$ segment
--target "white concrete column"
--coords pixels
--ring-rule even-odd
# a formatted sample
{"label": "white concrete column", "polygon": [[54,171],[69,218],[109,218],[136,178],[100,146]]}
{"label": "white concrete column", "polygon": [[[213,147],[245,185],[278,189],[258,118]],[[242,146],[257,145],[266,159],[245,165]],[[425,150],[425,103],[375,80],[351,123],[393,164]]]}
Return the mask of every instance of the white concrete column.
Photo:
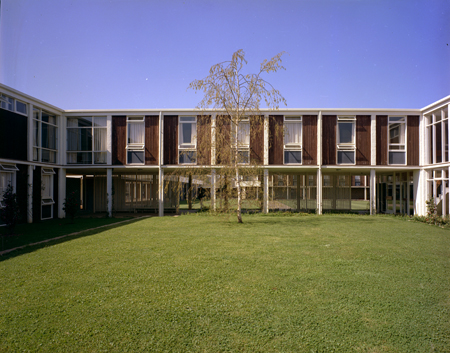
{"label": "white concrete column", "polygon": [[263,205],[263,213],[267,214],[269,211],[269,174],[268,169],[264,169],[264,186]]}
{"label": "white concrete column", "polygon": [[113,197],[112,192],[113,192],[112,187],[112,168],[107,168],[107,192],[107,208],[108,216],[111,217],[112,217],[112,201]]}
{"label": "white concrete column", "polygon": [[28,116],[27,123],[28,127],[27,136],[28,143],[27,150],[27,160],[29,161],[33,161],[33,136],[34,132],[33,127],[33,104],[29,104],[28,107]]}
{"label": "white concrete column", "polygon": [[112,117],[113,116],[109,115],[107,117],[107,142],[106,140],[107,146],[107,164],[110,165],[112,164]]}
{"label": "white concrete column", "polygon": [[65,218],[65,212],[63,209],[64,205],[63,205],[66,198],[66,169],[64,168],[60,168],[58,174],[58,208],[57,212],[58,218]]}
{"label": "white concrete column", "polygon": [[214,211],[216,211],[216,170],[213,169],[211,172],[211,203],[210,208]]}
{"label": "white concrete column", "polygon": [[371,169],[370,171],[369,184],[369,189],[370,197],[369,195],[370,203],[370,215],[372,215],[376,214],[376,174],[375,169]]}
{"label": "white concrete column", "polygon": [[417,170],[413,172],[413,180],[414,202],[414,214],[417,215],[421,215],[421,216],[426,214],[425,208],[426,208],[425,204],[427,191],[427,171],[423,170]]}
{"label": "white concrete column", "polygon": [[[216,163],[216,114],[214,113],[211,118],[211,165],[215,165]],[[212,197],[212,192],[211,194],[211,199]],[[212,198],[211,201],[212,203]]]}
{"label": "white concrete column", "polygon": [[264,137],[263,135],[264,141],[264,165],[268,165],[269,163],[269,117],[270,116],[266,115],[264,117]]}
{"label": "white concrete column", "polygon": [[317,200],[317,212],[320,216],[322,213],[322,172],[320,166],[318,170],[317,168],[317,179],[316,184],[317,190],[316,194]]}
{"label": "white concrete column", "polygon": [[317,125],[317,163],[319,167],[322,165],[322,113],[323,112],[319,111]]}
{"label": "white concrete column", "polygon": [[33,175],[34,167],[30,165],[28,166],[27,175],[27,223],[32,223],[33,221],[33,209],[32,204],[33,206]]}
{"label": "white concrete column", "polygon": [[164,216],[164,170],[160,168],[159,169],[158,188],[158,195],[159,213],[159,217],[160,217]]}
{"label": "white concrete column", "polygon": [[371,115],[371,165],[376,165],[376,142],[377,144],[376,137],[376,115]]}
{"label": "white concrete column", "polygon": [[406,206],[407,208],[406,213],[409,217],[410,215],[410,178],[410,172],[407,172],[406,190]]}

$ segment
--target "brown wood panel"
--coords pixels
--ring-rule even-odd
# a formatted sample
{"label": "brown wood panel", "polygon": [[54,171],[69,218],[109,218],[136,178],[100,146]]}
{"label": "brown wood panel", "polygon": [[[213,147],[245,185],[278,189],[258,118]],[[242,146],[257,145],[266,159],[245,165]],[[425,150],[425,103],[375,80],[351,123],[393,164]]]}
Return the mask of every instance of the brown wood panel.
{"label": "brown wood panel", "polygon": [[164,158],[163,163],[166,165],[173,165],[178,164],[178,116],[170,116],[166,115],[168,116],[164,116]]}
{"label": "brown wood panel", "polygon": [[370,165],[371,157],[371,115],[357,115],[356,118],[356,165]]}
{"label": "brown wood panel", "polygon": [[264,161],[264,117],[255,116],[250,118],[250,160],[251,164],[262,165]]}
{"label": "brown wood panel", "polygon": [[322,126],[323,124],[322,133],[322,149],[323,153],[322,164],[325,165],[336,165],[336,133],[337,115],[324,115],[322,118]]}
{"label": "brown wood panel", "polygon": [[126,136],[126,116],[112,116],[112,165],[126,165],[126,143],[127,145]]}
{"label": "brown wood panel", "polygon": [[387,165],[387,131],[388,117],[386,116],[377,115],[376,118],[376,165]]}
{"label": "brown wood panel", "polygon": [[317,165],[317,115],[304,115],[302,119],[303,125],[303,147],[302,145],[303,153],[303,158],[302,165]]}
{"label": "brown wood panel", "polygon": [[407,116],[407,165],[419,165],[419,116]]}
{"label": "brown wood panel", "polygon": [[283,147],[284,143],[283,138],[283,115],[275,115],[273,116],[269,116],[269,165],[283,165]]}
{"label": "brown wood panel", "polygon": [[198,115],[197,118],[197,165],[211,165],[211,116],[202,116]]}
{"label": "brown wood panel", "polygon": [[146,116],[145,119],[145,165],[158,165],[159,159],[159,116]]}
{"label": "brown wood panel", "polygon": [[216,135],[215,139],[216,143],[216,154],[217,164],[229,164],[231,161],[231,155],[232,151],[231,146],[231,122],[230,117],[226,116],[216,116]]}

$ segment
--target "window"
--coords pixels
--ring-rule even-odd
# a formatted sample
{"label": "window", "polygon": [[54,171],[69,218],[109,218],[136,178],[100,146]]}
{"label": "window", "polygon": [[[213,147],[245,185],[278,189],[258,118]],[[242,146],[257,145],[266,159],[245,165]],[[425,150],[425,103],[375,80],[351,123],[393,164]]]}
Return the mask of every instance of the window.
{"label": "window", "polygon": [[355,164],[355,148],[356,150],[355,141],[355,117],[338,117],[337,130],[337,164]]}
{"label": "window", "polygon": [[284,164],[302,164],[302,116],[294,117],[288,117],[284,116]]}
{"label": "window", "polygon": [[27,104],[23,102],[16,100],[16,112],[25,115],[27,115]]}
{"label": "window", "polygon": [[0,107],[7,110],[11,111],[16,112],[23,115],[27,115],[27,104],[25,103],[3,94],[1,94],[0,97]]}
{"label": "window", "polygon": [[237,138],[235,129],[232,130],[233,146],[238,150],[237,152],[238,164],[250,164],[250,123],[248,118],[243,118],[239,123],[237,130]]}
{"label": "window", "polygon": [[103,116],[98,117],[69,117],[67,120],[67,164],[106,164],[107,150],[107,119]]}
{"label": "window", "polygon": [[41,219],[48,219],[53,218],[53,206],[54,202],[53,197],[53,178],[55,173],[52,168],[42,168],[41,185],[41,207],[42,205]]}
{"label": "window", "polygon": [[18,169],[15,164],[6,164],[2,163],[1,165],[0,163],[0,208],[4,207],[3,200],[3,195],[9,185],[13,186],[13,190],[15,193],[15,173]]}
{"label": "window", "polygon": [[197,146],[197,117],[187,117],[179,116],[179,143],[178,147],[179,159],[179,164],[195,164],[197,161],[197,154],[196,150]]}
{"label": "window", "polygon": [[57,127],[56,116],[40,109],[34,108],[33,111],[33,160],[48,163],[56,163],[57,151]]}
{"label": "window", "polygon": [[144,164],[145,160],[145,124],[144,117],[127,117],[127,164]]}
{"label": "window", "polygon": [[406,164],[406,117],[389,117],[388,139],[389,141],[389,164]]}

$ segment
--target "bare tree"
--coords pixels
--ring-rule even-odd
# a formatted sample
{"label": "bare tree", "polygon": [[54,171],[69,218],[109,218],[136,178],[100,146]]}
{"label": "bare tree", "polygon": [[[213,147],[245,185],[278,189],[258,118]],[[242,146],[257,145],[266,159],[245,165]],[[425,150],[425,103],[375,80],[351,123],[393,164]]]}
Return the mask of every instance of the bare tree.
{"label": "bare tree", "polygon": [[[242,223],[241,211],[242,207],[241,177],[250,171],[255,174],[255,166],[251,166],[249,152],[243,151],[239,148],[246,142],[250,133],[250,117],[254,123],[257,119],[262,119],[260,108],[261,104],[265,104],[265,108],[278,109],[280,104],[287,105],[284,97],[270,83],[263,79],[263,75],[283,69],[282,59],[283,51],[269,60],[265,60],[261,63],[259,72],[255,74],[246,74],[242,71],[247,63],[243,49],[234,52],[231,60],[216,64],[210,68],[208,77],[191,82],[188,88],[203,92],[204,96],[196,108],[203,110],[217,109],[221,114],[216,124],[215,137],[208,147],[215,148],[216,158],[220,165],[221,180],[224,184],[222,189],[230,189],[229,182],[232,177],[237,191],[237,214],[238,222]],[[263,126],[262,122],[256,125]],[[225,204],[228,199],[226,194]]]}

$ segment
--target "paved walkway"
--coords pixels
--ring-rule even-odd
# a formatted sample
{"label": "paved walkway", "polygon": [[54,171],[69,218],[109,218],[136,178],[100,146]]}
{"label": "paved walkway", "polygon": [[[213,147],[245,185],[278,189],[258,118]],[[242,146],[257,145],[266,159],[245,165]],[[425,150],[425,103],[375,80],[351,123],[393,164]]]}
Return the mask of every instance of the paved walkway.
{"label": "paved walkway", "polygon": [[42,244],[56,240],[62,239],[68,237],[92,230],[104,228],[137,220],[137,219],[141,219],[151,217],[147,215],[145,216],[135,217],[133,218],[118,222],[105,225],[93,228],[87,229],[81,231],[75,232],[57,237],[33,243],[28,244],[10,249],[5,250],[0,252],[0,256],[2,256],[10,252],[18,250],[25,248],[29,246],[33,246],[37,245]]}

